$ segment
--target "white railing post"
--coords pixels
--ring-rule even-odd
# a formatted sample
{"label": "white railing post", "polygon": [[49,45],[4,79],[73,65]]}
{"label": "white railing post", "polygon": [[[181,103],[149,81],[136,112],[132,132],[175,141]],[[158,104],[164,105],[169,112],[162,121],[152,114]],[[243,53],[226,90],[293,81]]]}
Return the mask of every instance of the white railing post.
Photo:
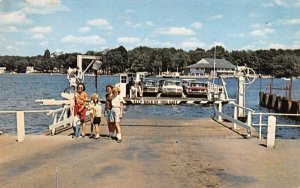
{"label": "white railing post", "polygon": [[[238,110],[237,112],[237,106],[234,106],[234,119],[237,120],[237,114]],[[234,122],[233,125],[234,131],[237,127],[236,128],[237,124]]]}
{"label": "white railing post", "polygon": [[222,119],[222,115],[221,117],[222,111],[222,102],[220,101],[219,103],[218,110],[220,114],[218,117],[218,121],[220,121],[221,123]]}
{"label": "white railing post", "polygon": [[250,127],[252,127],[252,112],[250,111],[248,111],[247,116],[247,125]]}
{"label": "white railing post", "polygon": [[17,111],[16,115],[17,125],[17,138],[18,136],[17,141],[19,142],[23,142],[25,138],[25,124],[24,111]]}
{"label": "white railing post", "polygon": [[260,112],[259,119],[259,137],[260,141],[262,138],[261,134],[262,124],[262,115]]}
{"label": "white railing post", "polygon": [[268,119],[268,126],[267,141],[267,148],[273,148],[275,145],[275,140],[276,124],[276,117],[274,116],[269,116]]}
{"label": "white railing post", "polygon": [[250,134],[247,136],[251,136],[252,132],[252,111],[248,111],[247,116],[247,124],[249,128],[248,132],[249,131],[248,133]]}
{"label": "white railing post", "polygon": [[54,125],[57,121],[57,112],[54,113],[53,123]]}

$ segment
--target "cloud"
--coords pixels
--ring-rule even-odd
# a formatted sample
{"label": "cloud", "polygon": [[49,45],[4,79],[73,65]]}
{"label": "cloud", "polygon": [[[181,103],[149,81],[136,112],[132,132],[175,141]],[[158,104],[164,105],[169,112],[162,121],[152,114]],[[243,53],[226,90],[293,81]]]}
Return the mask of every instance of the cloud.
{"label": "cloud", "polygon": [[54,13],[58,11],[70,11],[70,9],[64,5],[62,4],[60,0],[25,0],[19,4],[23,7],[22,10],[24,12],[28,14],[50,14]]}
{"label": "cloud", "polygon": [[223,15],[221,14],[217,14],[219,15],[212,16],[211,19],[214,20],[218,20],[223,18]]}
{"label": "cloud", "polygon": [[27,44],[26,42],[22,41],[18,41],[17,43],[16,41],[16,46],[23,46]]}
{"label": "cloud", "polygon": [[156,31],[157,33],[167,35],[195,35],[194,31],[190,29],[183,27],[172,27],[168,28],[160,28],[157,30]]}
{"label": "cloud", "polygon": [[9,51],[19,51],[19,49],[13,46],[8,46],[5,48]]}
{"label": "cloud", "polygon": [[182,42],[181,42],[180,46],[186,49],[194,49],[199,47],[200,48],[205,48],[206,46],[206,44],[202,42],[201,42],[196,38],[190,38],[188,39],[187,39]]}
{"label": "cloud", "polygon": [[241,33],[243,32],[239,33],[233,33],[227,34],[228,37],[232,37],[243,38],[246,36],[245,33]]}
{"label": "cloud", "polygon": [[139,22],[135,23],[129,20],[125,20],[124,23],[127,27],[131,27],[136,28],[145,26],[149,26],[151,27],[155,26],[151,21],[141,22]]}
{"label": "cloud", "polygon": [[294,5],[295,8],[300,8],[300,0],[299,0],[295,2]]}
{"label": "cloud", "polygon": [[266,36],[266,35],[275,33],[275,30],[270,28],[261,28],[263,29],[255,30],[251,31],[250,34],[250,35],[255,36]]}
{"label": "cloud", "polygon": [[131,27],[137,28],[138,27],[142,27],[142,23],[134,23],[129,20],[126,20],[124,23],[126,26]]}
{"label": "cloud", "polygon": [[90,27],[86,26],[82,27],[81,26],[78,30],[78,32],[83,33],[89,32],[90,31]]}
{"label": "cloud", "polygon": [[121,37],[116,40],[120,43],[138,43],[140,40],[140,38],[136,37]]}
{"label": "cloud", "polygon": [[193,28],[198,29],[202,28],[202,23],[198,21],[196,21],[192,23],[191,26]]}
{"label": "cloud", "polygon": [[85,43],[83,44],[100,45],[105,44],[105,39],[102,38],[96,35],[88,36],[78,36],[68,35],[61,39],[61,42],[66,43],[71,43],[80,44]]}
{"label": "cloud", "polygon": [[254,29],[250,32],[250,35],[255,36],[259,36],[261,37],[269,35],[275,33],[276,31],[275,29],[271,28],[271,24],[267,25],[253,24],[255,25],[250,26]]}
{"label": "cloud", "polygon": [[269,48],[274,49],[285,49],[285,45],[278,43],[272,43],[268,45]]}
{"label": "cloud", "polygon": [[280,20],[279,19],[279,23],[286,25],[299,25],[300,23],[300,18],[296,18],[294,19]]}
{"label": "cloud", "polygon": [[44,40],[45,38],[44,34],[38,33],[39,34],[35,34],[30,37],[33,39],[40,40]]}
{"label": "cloud", "polygon": [[19,31],[16,27],[12,26],[7,26],[9,27],[2,27],[0,28],[0,32],[5,32],[10,33],[19,32]]}
{"label": "cloud", "polygon": [[20,24],[26,24],[31,22],[31,20],[26,17],[26,14],[20,11],[16,11],[14,12],[10,12],[3,14],[0,13],[0,24],[4,25],[7,24],[5,25],[11,24],[9,25]]}
{"label": "cloud", "polygon": [[135,13],[135,10],[129,9],[128,8],[125,12],[129,14],[134,13]]}
{"label": "cloud", "polygon": [[94,26],[108,26],[109,24],[107,20],[103,19],[94,19],[87,21],[87,25]]}
{"label": "cloud", "polygon": [[39,43],[39,46],[48,46],[48,41],[43,41]]}
{"label": "cloud", "polygon": [[100,27],[108,30],[112,30],[113,28],[109,23],[107,20],[99,18],[100,19],[93,19],[86,22],[87,25],[92,26]]}
{"label": "cloud", "polygon": [[225,48],[225,45],[221,42],[214,42],[213,45],[212,44],[210,48],[212,48],[216,46],[221,46]]}
{"label": "cloud", "polygon": [[281,7],[287,8],[291,7],[298,8],[300,7],[300,1],[298,0],[274,0],[271,2],[267,2],[267,3],[265,2],[261,4],[261,6],[269,8],[272,7],[276,6]]}
{"label": "cloud", "polygon": [[152,40],[147,38],[145,38],[142,43],[144,43],[140,45],[143,45],[151,47],[156,47],[160,48],[167,47],[172,47],[177,46],[173,43],[169,42],[164,42],[156,40]]}
{"label": "cloud", "polygon": [[284,7],[288,7],[289,5],[287,1],[283,0],[273,0],[273,3],[278,6]]}
{"label": "cloud", "polygon": [[49,26],[45,27],[41,26],[37,26],[35,27],[30,29],[29,31],[32,33],[44,33],[42,34],[51,33],[52,32],[52,28]]}
{"label": "cloud", "polygon": [[152,23],[154,22],[148,21],[147,21],[144,23],[148,26],[156,26]]}
{"label": "cloud", "polygon": [[241,47],[242,50],[255,50],[256,46],[254,45],[250,45],[252,44]]}
{"label": "cloud", "polygon": [[271,2],[269,2],[267,3],[265,2],[260,5],[263,7],[273,7],[275,5]]}

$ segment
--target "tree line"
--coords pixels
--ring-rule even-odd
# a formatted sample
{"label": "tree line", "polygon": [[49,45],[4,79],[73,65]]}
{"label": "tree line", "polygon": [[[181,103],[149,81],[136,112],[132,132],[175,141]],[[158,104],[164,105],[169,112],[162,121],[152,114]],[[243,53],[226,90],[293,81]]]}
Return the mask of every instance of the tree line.
{"label": "tree line", "polygon": [[[142,46],[127,51],[122,45],[120,47],[113,49],[96,52],[97,51],[88,51],[83,55],[94,55],[101,56],[102,63],[101,70],[103,74],[112,74],[124,72],[132,72],[145,71],[154,75],[166,70],[174,72],[178,70],[181,73],[186,66],[196,63],[203,58],[222,58],[227,60],[237,66],[247,65],[255,70],[257,74],[270,75],[277,77],[283,77],[300,76],[300,49],[291,50],[289,49],[284,50],[282,49],[257,50],[253,51],[251,50],[233,51],[229,52],[221,46],[217,46],[207,50],[200,48],[194,49],[196,50],[185,51],[181,49],[169,48],[153,48]],[[74,68],[76,67],[77,62],[76,58],[79,53],[52,53],[52,55],[48,49],[41,55],[28,57],[14,56],[0,56],[0,67],[6,67],[6,71],[13,71],[19,73],[24,73],[27,66],[31,66],[39,72],[44,72],[48,73],[56,70],[61,73],[65,73],[69,67]],[[88,67],[89,61],[87,60],[83,60],[83,68]]]}

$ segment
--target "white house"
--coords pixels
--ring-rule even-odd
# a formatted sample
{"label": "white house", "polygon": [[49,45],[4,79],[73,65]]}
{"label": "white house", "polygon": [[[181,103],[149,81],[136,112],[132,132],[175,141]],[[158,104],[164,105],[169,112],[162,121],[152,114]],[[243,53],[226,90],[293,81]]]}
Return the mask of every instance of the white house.
{"label": "white house", "polygon": [[5,72],[6,71],[6,67],[0,67],[0,74]]}
{"label": "white house", "polygon": [[27,75],[29,73],[34,73],[35,72],[34,67],[30,66],[28,66],[26,67],[26,71]]}
{"label": "white house", "polygon": [[228,60],[222,59],[204,58],[202,59],[196,63],[188,66],[184,68],[184,73],[185,75],[196,76],[212,76],[215,69],[215,74],[216,76],[221,75],[232,75],[235,73],[236,67],[236,66],[227,61]]}

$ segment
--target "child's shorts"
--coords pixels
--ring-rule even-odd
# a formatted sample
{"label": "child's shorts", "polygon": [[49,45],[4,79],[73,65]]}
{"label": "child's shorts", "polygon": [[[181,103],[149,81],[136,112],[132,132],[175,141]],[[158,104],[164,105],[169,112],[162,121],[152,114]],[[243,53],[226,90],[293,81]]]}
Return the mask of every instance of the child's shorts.
{"label": "child's shorts", "polygon": [[94,117],[93,122],[93,124],[100,124],[101,120],[101,117]]}

